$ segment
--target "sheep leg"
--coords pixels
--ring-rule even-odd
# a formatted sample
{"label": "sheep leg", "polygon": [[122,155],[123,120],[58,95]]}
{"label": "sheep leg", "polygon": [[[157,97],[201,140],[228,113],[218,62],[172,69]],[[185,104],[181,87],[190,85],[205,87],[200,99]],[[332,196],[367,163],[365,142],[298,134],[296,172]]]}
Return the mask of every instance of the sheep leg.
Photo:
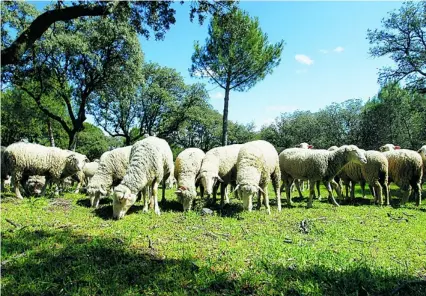
{"label": "sheep leg", "polygon": [[162,183],[162,197],[161,204],[164,205],[166,201],[165,193],[166,187],[166,178],[163,178]]}
{"label": "sheep leg", "polygon": [[[226,184],[222,183],[220,183],[220,188],[221,186],[220,191],[221,197],[220,206],[223,207],[224,205],[224,201],[226,193],[225,190],[226,192]],[[229,204],[229,201],[228,202]]]}
{"label": "sheep leg", "polygon": [[266,208],[268,214],[270,215],[271,213],[269,204],[268,189],[266,184],[264,187],[263,185],[263,191],[265,192],[260,194],[263,195],[264,199],[264,201]]}
{"label": "sheep leg", "polygon": [[152,187],[152,197],[154,201],[154,211],[157,215],[161,215],[158,203],[158,198],[157,198],[159,182],[155,181]]}
{"label": "sheep leg", "polygon": [[20,176],[15,175],[13,179],[12,180],[13,186],[14,184],[14,189],[16,196],[16,198],[20,199],[24,199],[23,198],[20,191],[19,187],[20,181]]}
{"label": "sheep leg", "polygon": [[416,183],[412,184],[412,185],[415,197],[417,207],[418,206],[422,205],[421,204],[421,184],[419,183]]}
{"label": "sheep leg", "polygon": [[225,203],[228,204],[230,203],[229,196],[228,184],[225,184],[224,187],[224,191]]}
{"label": "sheep leg", "polygon": [[352,181],[351,181],[350,185],[351,184],[350,190],[351,188],[350,197],[350,201],[353,202],[354,202],[355,196],[355,188],[356,182]]}
{"label": "sheep leg", "polygon": [[374,198],[375,204],[381,205],[383,204],[382,187],[379,182],[379,181],[376,180],[372,186],[369,187],[373,189],[375,194]]}
{"label": "sheep leg", "polygon": [[262,195],[260,191],[259,190],[257,194],[258,196],[258,202],[256,208],[258,210],[260,210],[261,206],[261,205],[263,201]]}
{"label": "sheep leg", "polygon": [[142,194],[144,203],[143,212],[148,212],[148,205],[149,189],[148,191],[149,187],[150,186],[146,186],[146,187],[142,189]]}
{"label": "sheep leg", "polygon": [[200,185],[199,189],[200,187],[200,195],[201,199],[203,199],[204,193],[204,189],[203,185]]}
{"label": "sheep leg", "polygon": [[[339,197],[342,198],[342,196],[339,184],[332,179],[330,182],[324,182],[324,184],[327,188],[329,195],[329,197],[334,205],[336,206],[340,206],[339,205],[334,198],[333,194],[332,193],[332,189],[331,186],[333,187],[335,187],[334,188],[338,194]],[[331,185],[330,187],[330,183]]]}
{"label": "sheep leg", "polygon": [[[301,198],[304,198],[300,187],[300,181],[299,179],[295,179],[294,182],[294,183],[299,194],[300,199]],[[303,182],[302,180],[302,184],[303,186]]]}
{"label": "sheep leg", "polygon": [[[280,178],[274,178],[273,180],[272,178],[272,183],[276,197],[277,201],[277,208],[280,213],[282,207],[281,206],[281,201],[280,184]],[[267,188],[266,189],[267,191]]]}
{"label": "sheep leg", "polygon": [[407,185],[409,186],[405,186],[401,187],[401,194],[402,196],[400,205],[403,206],[404,206],[406,202],[407,202],[409,197],[411,193],[411,185]]}
{"label": "sheep leg", "polygon": [[286,188],[287,204],[288,206],[292,206],[291,193],[290,189],[292,182],[291,183],[288,179],[286,180],[285,181]]}
{"label": "sheep leg", "polygon": [[318,182],[314,182],[316,183],[316,187],[318,194],[318,200],[321,201],[320,186],[320,181],[316,181]]}
{"label": "sheep leg", "polygon": [[315,182],[312,182],[310,179],[310,190],[307,206],[307,208],[312,208],[313,198],[313,197],[315,194]]}
{"label": "sheep leg", "polygon": [[361,181],[360,183],[362,191],[362,197],[365,198],[366,198],[365,191],[365,187],[366,183],[365,181]]}
{"label": "sheep leg", "polygon": [[212,200],[212,204],[214,204],[215,206],[216,202],[216,196],[218,188],[218,184],[215,184],[213,188],[213,193],[212,193],[213,195]]}

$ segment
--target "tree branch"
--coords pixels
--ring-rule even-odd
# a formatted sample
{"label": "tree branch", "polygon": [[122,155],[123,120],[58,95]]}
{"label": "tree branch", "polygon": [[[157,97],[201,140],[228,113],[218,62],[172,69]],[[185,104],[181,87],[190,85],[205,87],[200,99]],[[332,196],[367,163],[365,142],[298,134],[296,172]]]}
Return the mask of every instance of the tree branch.
{"label": "tree branch", "polygon": [[84,5],[80,5],[59,9],[55,9],[47,11],[37,17],[26,30],[23,31],[20,35],[9,47],[2,50],[1,53],[1,66],[13,64],[17,64],[19,60],[25,52],[28,49],[35,43],[52,24],[58,21],[65,21],[84,16],[98,16],[112,13],[113,9],[117,4],[109,5],[98,5],[94,6]]}

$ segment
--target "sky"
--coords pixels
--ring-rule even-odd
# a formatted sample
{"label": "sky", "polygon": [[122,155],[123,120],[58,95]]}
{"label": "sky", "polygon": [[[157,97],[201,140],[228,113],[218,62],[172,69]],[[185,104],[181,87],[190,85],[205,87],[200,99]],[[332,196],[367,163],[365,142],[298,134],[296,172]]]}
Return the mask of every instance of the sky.
{"label": "sky", "polygon": [[[395,1],[390,2],[380,1],[375,2],[365,1],[298,2],[282,1],[241,1],[239,6],[251,16],[258,18],[262,31],[268,34],[268,39],[272,44],[284,39],[285,44],[280,64],[270,75],[246,92],[230,92],[229,119],[243,124],[254,122],[257,128],[270,123],[283,112],[291,112],[297,110],[309,110],[314,112],[334,102],[342,102],[349,99],[361,99],[365,101],[377,94],[379,87],[377,80],[378,69],[393,64],[389,58],[371,58],[368,53],[370,46],[366,38],[368,29],[381,28],[381,21],[389,12],[400,8],[403,2]],[[210,94],[210,104],[222,114],[224,91],[215,84],[210,84],[206,78],[191,78],[188,70],[191,66],[194,40],[204,44],[207,37],[208,19],[201,27],[196,20],[192,24],[189,20],[189,2],[182,5],[176,4],[176,22],[167,33],[163,41],[157,41],[153,38],[147,40],[143,37],[139,38],[146,61],[156,62],[163,66],[172,67],[181,73],[187,83],[204,82]]]}

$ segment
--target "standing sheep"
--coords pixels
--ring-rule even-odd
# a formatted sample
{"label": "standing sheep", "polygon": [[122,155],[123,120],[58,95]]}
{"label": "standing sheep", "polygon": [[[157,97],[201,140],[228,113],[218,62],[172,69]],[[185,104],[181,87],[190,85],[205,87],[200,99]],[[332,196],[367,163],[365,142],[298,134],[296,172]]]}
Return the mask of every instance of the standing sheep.
{"label": "standing sheep", "polygon": [[41,145],[29,143],[20,142],[9,145],[5,151],[5,158],[6,166],[10,170],[16,195],[16,197],[22,199],[19,187],[19,182],[25,183],[29,176],[34,175],[46,176],[46,182],[42,191],[43,195],[48,183],[54,182],[59,186],[60,180],[72,175],[79,171],[81,171],[84,165],[89,160],[84,155],[54,147],[46,147]]}
{"label": "standing sheep", "polygon": [[352,162],[367,163],[364,153],[354,145],[345,145],[334,151],[322,150],[317,150],[294,148],[284,150],[279,157],[282,178],[285,185],[286,185],[287,203],[291,205],[290,187],[294,179],[309,180],[310,186],[310,193],[307,207],[312,208],[312,200],[315,189],[315,182],[322,181],[326,187],[333,204],[338,206],[333,196],[330,184],[334,187],[340,198],[341,194],[340,188],[333,178],[347,163]]}
{"label": "standing sheep", "polygon": [[214,148],[206,153],[201,165],[199,177],[202,184],[209,198],[213,195],[213,203],[216,203],[216,195],[218,186],[216,186],[217,181],[221,183],[221,206],[223,206],[225,198],[227,203],[229,203],[229,197],[226,191],[228,185],[235,182],[236,178],[236,165],[239,151],[242,146],[241,143],[227,146]]}
{"label": "standing sheep", "polygon": [[[389,164],[389,183],[394,182],[401,190],[402,194],[401,205],[404,205],[407,201],[413,188],[417,206],[421,205],[421,183],[423,172],[423,164],[422,157],[415,151],[404,149],[399,149],[397,150],[382,152],[387,159]],[[388,199],[390,199],[390,195],[388,192]],[[389,201],[387,201],[388,205]]]}
{"label": "standing sheep", "polygon": [[271,180],[273,185],[277,200],[278,211],[281,211],[280,186],[280,172],[278,154],[275,148],[269,142],[261,140],[249,142],[243,145],[238,153],[237,164],[237,176],[236,181],[237,185],[235,189],[240,197],[242,197],[244,209],[251,211],[253,197],[260,192],[257,207],[259,209],[261,205],[261,196],[263,196],[265,205],[267,209],[268,214],[270,214],[268,191],[268,185]]}
{"label": "standing sheep", "polygon": [[[154,210],[157,215],[160,215],[160,210],[158,204],[157,193],[159,184],[166,176],[170,171],[174,171],[173,157],[171,149],[166,141],[157,137],[151,136],[135,143],[132,147],[129,166],[121,183],[114,189],[113,202],[113,217],[116,219],[121,219],[130,207],[135,203],[138,193],[146,187],[150,189],[152,195],[154,206]],[[148,202],[144,193],[144,212],[148,211]]]}
{"label": "standing sheep", "polygon": [[374,189],[373,194],[374,195],[376,204],[383,204],[383,200],[382,195],[384,190],[386,200],[388,203],[388,162],[385,156],[381,152],[370,150],[364,152],[367,160],[367,164],[362,164],[351,162],[344,166],[338,175],[345,185],[346,187],[346,195],[348,195],[348,190],[349,184],[351,191],[350,196],[353,201],[355,196],[354,192],[355,184],[360,181],[363,197],[365,196],[365,183],[369,183],[370,189]]}
{"label": "standing sheep", "polygon": [[[205,154],[201,149],[195,148],[188,148],[181,152],[177,157],[175,163],[174,176],[177,181],[178,190],[176,192],[178,200],[183,206],[184,211],[191,210],[192,203],[196,196],[196,178],[200,171],[202,161],[205,155]],[[201,185],[201,197],[203,194],[203,188]]]}
{"label": "standing sheep", "polygon": [[87,192],[90,199],[91,206],[97,208],[99,204],[99,201],[102,196],[106,196],[111,187],[120,183],[125,175],[129,165],[129,162],[132,146],[128,146],[119,148],[103,153],[100,159],[98,168],[94,176],[91,178],[87,187]]}

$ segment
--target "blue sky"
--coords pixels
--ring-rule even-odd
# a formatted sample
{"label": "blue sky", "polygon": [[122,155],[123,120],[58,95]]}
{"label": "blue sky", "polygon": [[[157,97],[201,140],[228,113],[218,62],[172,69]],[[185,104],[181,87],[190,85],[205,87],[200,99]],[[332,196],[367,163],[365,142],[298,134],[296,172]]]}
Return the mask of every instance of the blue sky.
{"label": "blue sky", "polygon": [[[263,32],[267,33],[271,44],[283,39],[286,44],[283,51],[280,64],[273,73],[246,92],[230,92],[229,119],[242,123],[254,122],[258,128],[264,124],[270,123],[282,112],[290,112],[298,109],[316,111],[334,102],[340,102],[355,98],[366,100],[378,93],[377,72],[379,68],[393,63],[387,58],[372,59],[368,54],[369,45],[366,37],[367,29],[381,28],[381,20],[391,11],[400,7],[403,3],[398,1],[356,2],[334,1],[330,2],[248,1],[240,1],[240,7],[245,10],[253,17],[258,17]],[[175,4],[177,23],[172,26],[163,41],[147,40],[141,37],[140,42],[147,61],[157,62],[161,65],[174,68],[184,76],[186,83],[202,82],[206,83],[212,106],[222,114],[223,108],[223,90],[205,79],[190,78],[188,70],[190,68],[194,41],[198,40],[203,44],[207,36],[208,20],[203,26],[189,21],[189,2],[182,5]],[[36,5],[40,8],[50,2]]]}

